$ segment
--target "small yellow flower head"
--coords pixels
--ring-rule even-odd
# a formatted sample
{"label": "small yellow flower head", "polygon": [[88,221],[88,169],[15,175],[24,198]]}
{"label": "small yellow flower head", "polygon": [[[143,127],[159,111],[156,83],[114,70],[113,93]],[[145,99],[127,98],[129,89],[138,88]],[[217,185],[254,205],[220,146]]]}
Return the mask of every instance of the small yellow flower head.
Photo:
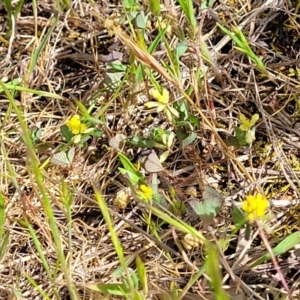
{"label": "small yellow flower head", "polygon": [[146,185],[141,185],[140,184],[139,189],[136,193],[141,199],[145,201],[149,201],[151,200],[153,195],[153,191],[152,188]]}
{"label": "small yellow flower head", "polygon": [[265,214],[268,208],[269,204],[268,200],[261,194],[256,194],[258,195],[251,195],[247,196],[243,203],[242,208],[247,215],[248,220],[253,221],[251,220],[262,218]]}
{"label": "small yellow flower head", "polygon": [[168,104],[169,102],[169,94],[168,89],[167,91],[164,87],[162,90],[162,94],[157,90],[156,89],[152,89],[149,91],[150,95],[151,95],[159,102],[163,104]]}
{"label": "small yellow flower head", "polygon": [[71,130],[72,134],[76,135],[84,132],[86,129],[87,128],[85,124],[81,123],[79,115],[74,115],[71,119],[66,122],[66,126]]}

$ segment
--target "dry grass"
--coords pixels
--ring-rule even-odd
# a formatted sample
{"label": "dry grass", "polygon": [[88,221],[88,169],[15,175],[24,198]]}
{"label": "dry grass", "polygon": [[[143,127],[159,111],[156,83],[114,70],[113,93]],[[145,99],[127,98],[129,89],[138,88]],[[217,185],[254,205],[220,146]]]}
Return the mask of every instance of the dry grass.
{"label": "dry grass", "polygon": [[[166,171],[161,175],[159,192],[168,196],[168,185],[175,187],[177,197],[186,203],[192,197],[200,198],[203,185],[211,185],[225,197],[221,211],[209,227],[196,219],[192,220],[190,212],[178,218],[197,229],[213,244],[218,245],[223,287],[231,299],[297,299],[299,295],[299,258],[297,246],[276,258],[289,291],[283,286],[272,262],[265,262],[254,268],[249,266],[266,251],[261,231],[253,225],[250,240],[244,239],[242,230],[230,236],[233,230],[231,212],[232,202],[238,205],[247,193],[262,192],[271,201],[273,217],[268,222],[273,232],[264,235],[272,248],[291,233],[299,231],[299,142],[299,83],[300,71],[298,55],[300,46],[298,8],[296,1],[227,1],[216,1],[212,9],[202,10],[195,0],[196,29],[195,35],[186,16],[174,1],[166,1],[161,15],[172,25],[172,35],[166,34],[164,43],[160,42],[154,53],[150,56],[138,43],[136,27],[131,28],[127,22],[120,27],[121,17],[126,17],[121,3],[98,1],[93,6],[88,0],[69,1],[70,8],[59,12],[55,3],[38,1],[36,16],[31,2],[22,5],[21,12],[13,21],[13,35],[6,35],[9,29],[9,19],[3,6],[0,11],[0,60],[1,80],[6,83],[19,78],[21,90],[10,89],[15,104],[23,116],[29,133],[33,134],[37,128],[40,135],[35,141],[32,134],[33,147],[42,176],[40,180],[31,164],[33,158],[24,139],[25,134],[17,112],[4,91],[0,95],[1,127],[0,190],[4,200],[5,217],[3,238],[9,232],[9,241],[1,245],[0,283],[0,299],[117,299],[119,297],[92,291],[92,284],[119,282],[114,273],[120,264],[111,235],[93,192],[93,186],[97,187],[109,208],[114,228],[121,244],[129,268],[135,269],[138,255],[143,262],[148,280],[142,299],[215,299],[209,283],[209,273],[200,270],[208,262],[203,246],[185,252],[182,242],[184,234],[158,217],[132,197],[128,206],[123,210],[117,207],[113,201],[120,190],[128,192],[131,186],[118,169],[121,165],[116,148],[112,147],[112,139],[121,134],[130,139],[137,135],[147,137],[153,128],[172,131],[185,128],[187,134],[196,133],[196,137],[189,146],[183,147],[177,135],[169,148],[170,153],[164,165]],[[50,158],[59,151],[70,148],[71,141],[67,146],[60,129],[74,114],[88,115],[100,121],[89,125],[100,134],[75,145],[75,157],[70,165],[62,166],[51,163]],[[170,91],[170,98],[176,102],[184,99],[186,111],[200,122],[191,127],[170,121],[164,114],[145,108],[144,103],[148,101],[152,74],[159,83]],[[256,126],[256,139],[250,147],[236,147],[228,145],[228,137],[234,135],[234,128],[240,124],[238,117],[242,112],[250,119],[256,112],[261,116]],[[247,38],[251,48],[264,63],[268,74],[261,72],[249,58],[234,47],[231,39],[216,26],[216,21],[224,26],[237,25]],[[118,88],[106,86],[112,52],[119,57],[123,65],[131,67]],[[181,79],[171,76],[165,66],[172,58],[172,50],[182,37],[187,43],[187,50],[180,58]],[[48,197],[58,231],[69,277],[65,273],[58,255],[58,248],[49,213],[43,200]],[[142,157],[142,148],[127,143],[121,150],[133,163]],[[148,47],[160,32],[155,26],[155,17],[149,14],[150,25],[146,30]],[[38,239],[52,276],[52,283],[34,243],[34,236]],[[142,81],[138,82],[135,73],[139,61],[145,67]],[[144,168],[145,177],[151,184],[153,175]],[[228,246],[220,246],[220,240],[228,241]],[[155,152],[162,154],[161,150],[154,146]],[[41,181],[45,194],[41,190]]]}

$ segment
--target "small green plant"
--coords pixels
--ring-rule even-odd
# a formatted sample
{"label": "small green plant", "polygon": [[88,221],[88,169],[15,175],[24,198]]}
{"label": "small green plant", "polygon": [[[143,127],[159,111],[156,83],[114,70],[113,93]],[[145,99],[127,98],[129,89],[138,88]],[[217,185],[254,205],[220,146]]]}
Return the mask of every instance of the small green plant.
{"label": "small green plant", "polygon": [[246,118],[242,113],[239,117],[241,124],[238,129],[244,133],[240,135],[245,139],[245,141],[249,144],[251,144],[255,139],[255,126],[254,128],[255,123],[259,120],[259,115],[257,114],[253,115],[250,121],[248,118]]}
{"label": "small green plant", "polygon": [[120,153],[119,152],[118,156],[123,166],[123,168],[119,168],[119,170],[122,175],[126,175],[128,176],[130,181],[133,185],[138,184],[143,184],[145,183],[145,179],[144,177],[133,164],[124,154]]}
{"label": "small green plant", "polygon": [[82,117],[82,118],[78,115],[74,114],[61,128],[61,132],[66,141],[68,142],[72,141],[75,144],[84,143],[91,136],[99,137],[102,135],[102,131],[94,126],[92,125],[103,124],[103,122],[101,121],[88,116],[86,117]]}
{"label": "small green plant", "polygon": [[154,147],[160,149],[169,149],[171,148],[174,141],[175,134],[173,131],[165,130],[164,129],[160,127],[155,127],[157,128],[152,128],[150,132],[148,137],[146,138],[140,135],[135,135],[132,139],[128,140],[129,143],[137,147],[146,148],[150,148]]}
{"label": "small green plant", "polygon": [[247,40],[244,35],[238,27],[232,26],[232,32],[223,26],[219,24],[217,24],[220,29],[226,34],[239,46],[235,48],[237,49],[248,56],[257,66],[263,73],[268,73],[263,63],[260,59],[260,58],[256,56],[249,45]]}
{"label": "small green plant", "polygon": [[[100,292],[105,294],[107,295],[122,296],[126,298],[124,299],[132,299],[129,295],[131,294],[130,287],[128,280],[128,277],[122,275],[120,276],[116,276],[116,279],[120,278],[122,282],[118,283],[94,284],[89,284],[86,286],[90,288],[90,289],[100,293]],[[135,270],[128,268],[128,274],[129,272],[130,279],[133,285],[132,287],[136,290],[135,293],[135,298],[132,298],[138,300],[141,299],[146,299],[138,292],[139,284],[139,279],[137,275]]]}
{"label": "small green plant", "polygon": [[240,114],[239,118],[241,123],[239,127],[235,127],[235,132],[236,136],[228,138],[226,142],[229,145],[237,147],[237,148],[247,146],[252,143],[255,139],[255,126],[254,126],[259,119],[259,115],[257,114],[253,115],[251,119],[252,120],[250,120],[244,116],[246,115]]}
{"label": "small green plant", "polygon": [[165,130],[160,127],[156,128],[152,128],[150,133],[148,137],[146,138],[140,135],[135,135],[132,139],[128,140],[129,143],[137,147],[148,148],[152,148],[152,147],[160,149],[167,149],[160,156],[160,160],[161,162],[165,161],[171,152],[174,142],[175,137],[175,133],[173,131]]}

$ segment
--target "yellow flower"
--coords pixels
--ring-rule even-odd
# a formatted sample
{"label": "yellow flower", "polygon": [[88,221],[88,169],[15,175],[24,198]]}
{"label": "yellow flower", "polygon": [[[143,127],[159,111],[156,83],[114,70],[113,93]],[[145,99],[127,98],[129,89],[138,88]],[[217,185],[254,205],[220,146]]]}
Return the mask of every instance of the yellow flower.
{"label": "yellow flower", "polygon": [[71,130],[72,134],[76,135],[82,133],[86,130],[87,126],[85,124],[81,123],[79,115],[74,115],[71,119],[66,122],[66,126]]}
{"label": "yellow flower", "polygon": [[161,112],[164,111],[169,121],[172,121],[172,115],[178,118],[179,118],[179,114],[178,111],[169,104],[169,91],[164,88],[163,87],[162,92],[162,93],[156,89],[150,89],[149,94],[153,96],[157,101],[158,102],[150,101],[144,104],[147,108],[152,108],[156,107],[157,112]]}
{"label": "yellow flower", "polygon": [[258,120],[259,119],[259,115],[258,114],[254,114],[250,120],[247,118],[246,118],[244,114],[240,114],[239,118],[241,122],[241,125],[239,126],[240,130],[247,132],[248,131],[253,127]]}
{"label": "yellow flower", "polygon": [[169,94],[168,89],[167,91],[164,87],[161,94],[158,90],[154,89],[152,89],[149,91],[150,95],[151,95],[159,102],[163,104],[168,104],[169,102]]}
{"label": "yellow flower", "polygon": [[269,204],[268,200],[261,194],[256,194],[258,195],[251,195],[247,196],[243,203],[242,208],[247,215],[248,220],[253,221],[251,220],[262,218],[265,214],[268,208]]}
{"label": "yellow flower", "polygon": [[146,201],[150,201],[152,198],[153,192],[152,188],[146,185],[141,185],[140,184],[139,189],[136,193],[142,200]]}

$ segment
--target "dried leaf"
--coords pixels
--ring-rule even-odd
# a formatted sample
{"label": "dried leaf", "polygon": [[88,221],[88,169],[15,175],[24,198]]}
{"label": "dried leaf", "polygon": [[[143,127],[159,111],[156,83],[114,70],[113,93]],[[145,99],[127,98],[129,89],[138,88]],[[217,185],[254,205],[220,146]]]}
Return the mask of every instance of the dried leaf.
{"label": "dried leaf", "polygon": [[154,151],[153,150],[147,158],[144,165],[146,171],[150,173],[154,173],[159,172],[164,170],[164,169],[158,157]]}
{"label": "dried leaf", "polygon": [[56,165],[62,166],[67,167],[65,166],[70,166],[74,158],[75,154],[75,149],[73,146],[68,152],[68,154],[65,153],[67,152],[62,151],[55,154],[53,156],[50,161],[52,163]]}

